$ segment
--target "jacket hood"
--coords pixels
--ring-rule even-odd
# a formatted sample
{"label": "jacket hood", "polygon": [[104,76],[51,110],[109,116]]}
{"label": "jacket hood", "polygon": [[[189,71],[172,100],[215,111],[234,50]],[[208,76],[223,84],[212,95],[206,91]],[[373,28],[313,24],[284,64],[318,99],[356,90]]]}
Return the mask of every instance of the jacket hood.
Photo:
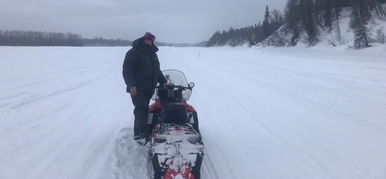
{"label": "jacket hood", "polygon": [[137,39],[132,43],[132,47],[144,53],[155,53],[159,50],[157,46],[153,44],[154,45],[150,46],[146,44],[145,45],[144,39],[145,41],[144,37],[142,37]]}

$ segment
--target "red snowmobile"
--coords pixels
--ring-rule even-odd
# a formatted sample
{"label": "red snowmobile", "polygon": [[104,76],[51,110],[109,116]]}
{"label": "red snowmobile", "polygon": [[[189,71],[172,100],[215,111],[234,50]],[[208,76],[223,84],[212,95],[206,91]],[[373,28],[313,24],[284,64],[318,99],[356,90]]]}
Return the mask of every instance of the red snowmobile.
{"label": "red snowmobile", "polygon": [[151,166],[151,177],[155,179],[200,179],[200,170],[204,153],[204,147],[198,126],[198,121],[197,114],[194,108],[186,102],[190,97],[194,83],[187,83],[184,73],[177,70],[165,70],[163,72],[168,82],[166,90],[164,87],[157,87],[156,93],[152,98],[156,101],[149,107],[148,124],[152,131],[150,144],[149,159]]}

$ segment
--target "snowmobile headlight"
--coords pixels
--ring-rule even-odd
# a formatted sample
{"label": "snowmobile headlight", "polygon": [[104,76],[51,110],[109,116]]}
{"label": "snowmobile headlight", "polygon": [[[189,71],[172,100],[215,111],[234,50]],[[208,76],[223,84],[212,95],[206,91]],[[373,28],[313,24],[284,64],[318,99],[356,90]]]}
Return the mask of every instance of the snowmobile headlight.
{"label": "snowmobile headlight", "polygon": [[196,144],[199,143],[199,138],[197,137],[190,137],[186,140],[192,144]]}
{"label": "snowmobile headlight", "polygon": [[188,101],[190,98],[192,91],[191,89],[187,89],[183,91],[182,92],[182,96],[184,100]]}

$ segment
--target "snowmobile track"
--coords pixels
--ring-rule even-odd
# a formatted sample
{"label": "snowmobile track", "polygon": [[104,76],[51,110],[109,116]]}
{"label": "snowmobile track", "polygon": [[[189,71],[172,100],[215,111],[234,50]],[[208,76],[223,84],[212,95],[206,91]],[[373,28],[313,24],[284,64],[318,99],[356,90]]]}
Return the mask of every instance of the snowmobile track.
{"label": "snowmobile track", "polygon": [[[219,179],[219,177],[216,171],[214,163],[209,155],[205,155],[203,160],[203,164],[201,168],[201,174],[202,178],[207,179]],[[208,153],[205,147],[204,149],[204,153],[207,154],[209,154]]]}

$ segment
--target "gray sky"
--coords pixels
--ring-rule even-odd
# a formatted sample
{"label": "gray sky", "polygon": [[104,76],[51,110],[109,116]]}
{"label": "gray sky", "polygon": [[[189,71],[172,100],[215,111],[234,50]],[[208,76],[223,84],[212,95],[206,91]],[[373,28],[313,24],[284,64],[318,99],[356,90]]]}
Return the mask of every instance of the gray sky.
{"label": "gray sky", "polygon": [[186,42],[191,43],[200,42],[206,40],[217,30],[222,30],[227,29],[231,26],[237,28],[251,25],[256,23],[263,18],[265,6],[269,5],[271,9],[275,8],[282,11],[287,0],[0,0],[0,29],[17,30],[54,31],[55,32],[69,32],[79,34],[85,37],[91,37],[100,36],[106,38],[117,38],[133,40],[142,35],[147,31],[154,33],[157,37],[157,41],[168,42]]}

